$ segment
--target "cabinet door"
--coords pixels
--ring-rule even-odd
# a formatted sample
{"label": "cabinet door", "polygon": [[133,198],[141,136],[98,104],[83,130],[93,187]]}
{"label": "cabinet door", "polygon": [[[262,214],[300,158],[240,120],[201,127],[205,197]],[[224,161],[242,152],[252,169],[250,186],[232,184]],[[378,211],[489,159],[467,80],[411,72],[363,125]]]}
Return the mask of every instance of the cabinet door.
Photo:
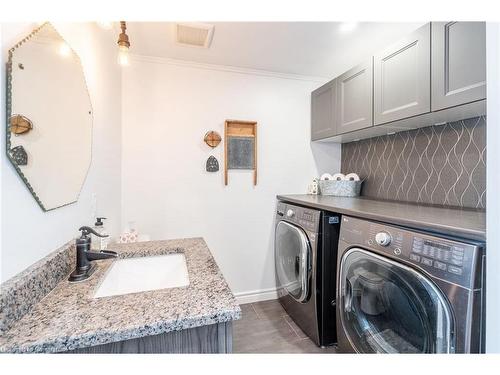
{"label": "cabinet door", "polygon": [[396,44],[375,55],[374,60],[374,121],[376,125],[406,118],[430,112],[430,24],[426,24]]}
{"label": "cabinet door", "polygon": [[336,81],[334,80],[312,92],[311,97],[311,140],[317,140],[329,137],[335,135],[335,123],[334,108],[336,93]]}
{"label": "cabinet door", "polygon": [[432,31],[432,107],[433,111],[468,103],[486,98],[486,31],[484,22],[434,22],[431,27]]}
{"label": "cabinet door", "polygon": [[372,58],[366,63],[359,65],[343,74],[336,79],[338,88],[336,111],[337,111],[337,124],[336,133],[340,134],[369,127],[373,125],[373,73]]}

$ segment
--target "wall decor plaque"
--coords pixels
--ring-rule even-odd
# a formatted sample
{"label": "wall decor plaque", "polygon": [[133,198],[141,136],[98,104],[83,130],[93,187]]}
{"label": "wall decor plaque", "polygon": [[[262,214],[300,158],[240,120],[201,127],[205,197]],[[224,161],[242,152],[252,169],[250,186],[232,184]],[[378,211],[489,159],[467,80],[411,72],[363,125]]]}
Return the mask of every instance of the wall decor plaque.
{"label": "wall decor plaque", "polygon": [[13,134],[18,135],[26,133],[33,129],[33,125],[32,121],[28,118],[24,116],[17,114],[16,115],[12,115],[9,120],[10,126],[10,130]]}
{"label": "wall decor plaque", "polygon": [[257,183],[257,122],[252,121],[230,120],[226,120],[225,125],[225,138],[224,153],[225,157],[224,168],[224,184],[228,185],[228,170],[232,169],[247,170],[253,170],[253,181],[255,186]]}
{"label": "wall decor plaque", "polygon": [[217,132],[213,131],[210,131],[205,134],[204,139],[205,143],[209,146],[213,148],[217,147],[220,143],[221,141],[221,137]]}
{"label": "wall decor plaque", "polygon": [[209,172],[215,172],[219,171],[219,164],[217,159],[212,155],[207,159],[206,166],[206,171]]}
{"label": "wall decor plaque", "polygon": [[12,161],[16,163],[16,165],[21,166],[26,166],[28,163],[28,157],[27,153],[22,145],[20,145],[15,147],[10,150],[10,154]]}

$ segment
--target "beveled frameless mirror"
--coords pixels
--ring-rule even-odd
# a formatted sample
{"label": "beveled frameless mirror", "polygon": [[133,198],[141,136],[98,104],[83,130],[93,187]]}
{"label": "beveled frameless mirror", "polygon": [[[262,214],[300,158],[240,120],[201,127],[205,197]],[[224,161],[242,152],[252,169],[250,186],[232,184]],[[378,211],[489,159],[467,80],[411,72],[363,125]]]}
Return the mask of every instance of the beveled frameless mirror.
{"label": "beveled frameless mirror", "polygon": [[76,202],[86,178],[91,163],[92,143],[92,108],[83,69],[79,57],[64,40],[50,23],[45,23],[9,50],[7,66],[7,155],[16,170],[42,209],[47,211]]}

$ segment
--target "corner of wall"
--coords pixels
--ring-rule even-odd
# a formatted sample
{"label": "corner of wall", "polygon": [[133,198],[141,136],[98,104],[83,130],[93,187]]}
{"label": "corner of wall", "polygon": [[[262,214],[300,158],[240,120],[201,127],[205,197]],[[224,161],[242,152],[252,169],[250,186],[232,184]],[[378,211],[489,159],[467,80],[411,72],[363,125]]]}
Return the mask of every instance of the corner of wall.
{"label": "corner of wall", "polygon": [[314,160],[316,165],[318,177],[324,173],[335,173],[340,172],[341,168],[341,154],[342,146],[340,143],[318,142],[311,142],[311,148]]}

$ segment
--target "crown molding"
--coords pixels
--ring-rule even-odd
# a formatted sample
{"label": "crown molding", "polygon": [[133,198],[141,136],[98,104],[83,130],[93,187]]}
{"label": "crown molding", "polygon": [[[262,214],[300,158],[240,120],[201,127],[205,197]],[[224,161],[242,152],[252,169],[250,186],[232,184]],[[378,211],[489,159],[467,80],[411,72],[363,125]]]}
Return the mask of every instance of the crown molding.
{"label": "crown molding", "polygon": [[203,63],[185,60],[169,58],[134,54],[130,54],[129,57],[131,61],[135,61],[158,64],[171,65],[200,69],[220,71],[243,74],[270,77],[284,79],[305,81],[323,84],[327,82],[329,78],[286,73],[263,70],[224,65]]}

